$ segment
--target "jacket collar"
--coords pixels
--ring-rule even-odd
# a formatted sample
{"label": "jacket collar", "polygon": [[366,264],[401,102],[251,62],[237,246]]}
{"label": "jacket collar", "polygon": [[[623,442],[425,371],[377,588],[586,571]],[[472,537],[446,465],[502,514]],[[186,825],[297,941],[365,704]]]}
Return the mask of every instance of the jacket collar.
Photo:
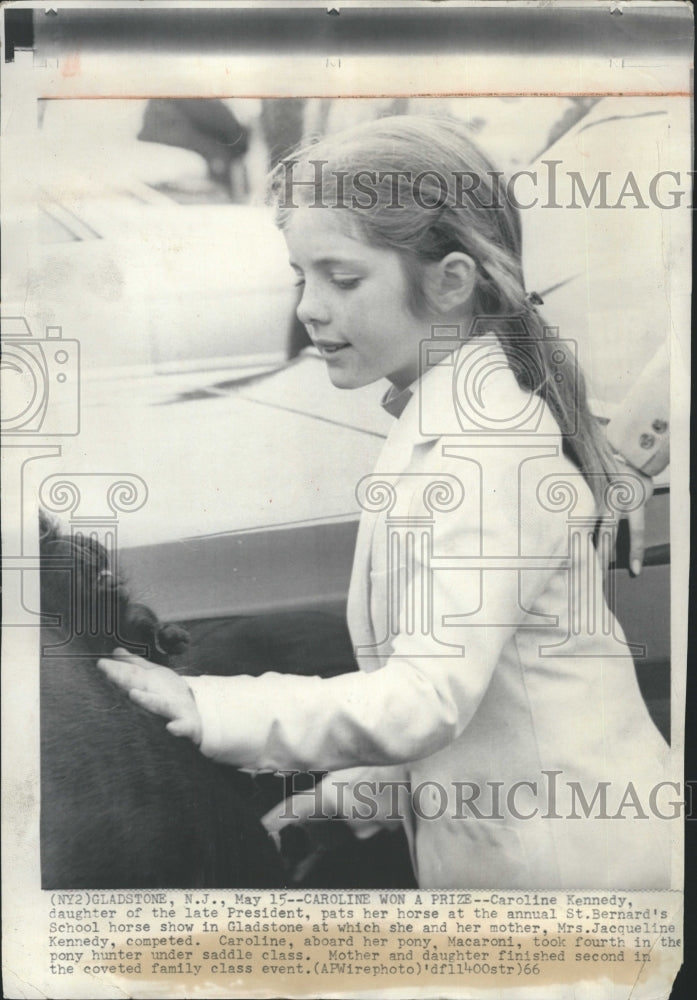
{"label": "jacket collar", "polygon": [[401,390],[393,385],[385,392],[381,400],[381,406],[386,412],[396,419],[400,418],[404,410],[413,396],[413,387],[409,386]]}
{"label": "jacket collar", "polygon": [[487,354],[496,352],[500,355],[500,345],[495,335],[489,334],[484,337],[472,338],[440,358],[438,362],[429,367],[413,385],[401,392],[389,390],[383,400],[383,407],[399,418],[390,433],[390,438],[409,439],[414,446],[431,442],[442,437],[462,435],[462,426],[456,409],[454,379],[456,374],[476,351],[480,356],[472,363],[479,367],[484,365]]}

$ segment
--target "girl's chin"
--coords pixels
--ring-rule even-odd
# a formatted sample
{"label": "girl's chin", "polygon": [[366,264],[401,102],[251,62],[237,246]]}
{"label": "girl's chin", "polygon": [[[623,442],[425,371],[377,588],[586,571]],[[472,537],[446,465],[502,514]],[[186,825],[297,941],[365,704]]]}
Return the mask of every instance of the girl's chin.
{"label": "girl's chin", "polygon": [[362,387],[378,380],[378,376],[371,376],[367,374],[354,371],[348,368],[344,368],[338,365],[327,365],[327,370],[329,378],[332,383],[336,388],[345,389],[354,389]]}
{"label": "girl's chin", "polygon": [[363,382],[354,376],[349,372],[328,368],[328,373],[330,380],[335,387],[342,389],[349,389],[358,388],[366,383]]}

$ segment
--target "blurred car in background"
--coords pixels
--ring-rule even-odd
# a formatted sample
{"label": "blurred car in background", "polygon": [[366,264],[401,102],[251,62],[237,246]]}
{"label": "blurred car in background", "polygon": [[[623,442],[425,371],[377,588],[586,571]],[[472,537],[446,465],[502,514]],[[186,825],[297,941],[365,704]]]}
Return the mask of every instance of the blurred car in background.
{"label": "blurred car in background", "polygon": [[157,371],[201,363],[225,364],[225,359],[254,356],[284,357],[294,294],[283,240],[266,208],[236,205],[200,205],[183,207],[144,185],[131,182],[104,192],[70,192],[58,186],[42,189],[38,223],[46,237],[34,250],[26,272],[6,284],[5,315],[24,314],[34,329],[57,325],[81,344],[84,372],[146,365]]}
{"label": "blurred car in background", "polygon": [[[80,341],[83,373],[137,367],[153,371],[224,365],[232,358],[256,356],[273,363],[284,356],[295,295],[283,239],[274,224],[271,210],[263,206],[231,203],[209,180],[206,160],[193,151],[136,139],[146,101],[88,102],[46,102],[43,127],[34,135],[7,147],[4,226],[5,260],[3,310],[5,316],[23,315],[38,335],[48,326],[61,326],[65,336]],[[183,190],[190,194],[189,204],[176,199]]]}

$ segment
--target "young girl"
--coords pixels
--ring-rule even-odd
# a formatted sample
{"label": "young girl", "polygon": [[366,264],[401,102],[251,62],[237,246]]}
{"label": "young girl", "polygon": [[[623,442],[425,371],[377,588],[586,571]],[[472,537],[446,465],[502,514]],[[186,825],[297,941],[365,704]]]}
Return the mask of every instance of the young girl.
{"label": "young girl", "polygon": [[668,748],[650,719],[637,686],[631,652],[605,602],[593,534],[605,506],[614,467],[589,410],[573,347],[546,330],[522,284],[519,219],[500,178],[456,120],[395,116],[328,137],[278,167],[271,187],[302,296],[297,310],[336,387],[349,390],[386,377],[392,384],[382,403],[396,418],[374,474],[356,487],[362,511],[348,602],[348,622],[361,672],[328,679],[288,676],[183,678],[121,652],[99,665],[139,704],[168,718],[170,733],[191,738],[211,758],[256,770],[333,770],[320,787],[324,797],[297,796],[277,812],[276,825],[315,809],[347,817],[361,836],[383,821],[403,822],[420,887],[650,888],[670,885],[667,817],[672,813],[660,791]]}

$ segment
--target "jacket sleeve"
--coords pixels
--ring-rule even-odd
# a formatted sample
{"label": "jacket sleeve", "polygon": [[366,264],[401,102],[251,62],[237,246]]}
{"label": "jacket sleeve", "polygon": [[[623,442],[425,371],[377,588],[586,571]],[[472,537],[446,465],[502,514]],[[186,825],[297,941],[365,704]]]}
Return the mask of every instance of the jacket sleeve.
{"label": "jacket sleeve", "polygon": [[644,369],[632,388],[623,401],[617,414],[609,421],[606,430],[609,442],[627,462],[648,476],[655,476],[663,470],[669,461],[669,350],[664,346],[654,356]]}
{"label": "jacket sleeve", "polygon": [[[492,556],[492,570],[459,566],[434,570],[418,545],[410,571],[403,563],[390,579],[373,573],[371,587],[394,593],[403,587],[401,625],[386,663],[379,669],[326,679],[266,673],[258,677],[204,677],[188,679],[202,719],[202,753],[217,760],[253,769],[339,769],[364,765],[388,765],[420,759],[442,749],[466,728],[482,699],[504,647],[527,613],[524,609],[544,587],[566,542],[566,517],[543,512],[534,484],[552,469],[560,471],[560,456],[526,463],[529,480],[520,487],[521,457],[516,448],[498,449],[495,464],[489,462],[484,476],[480,461],[443,457],[440,441],[432,447],[441,449],[433,468],[463,477],[466,499],[460,508],[434,518],[433,556]],[[428,592],[431,596],[430,623],[414,629],[406,614],[412,596]],[[537,569],[505,568],[505,558],[522,552],[536,556]],[[447,616],[460,616],[444,626]],[[521,601],[521,577],[525,580]]]}

